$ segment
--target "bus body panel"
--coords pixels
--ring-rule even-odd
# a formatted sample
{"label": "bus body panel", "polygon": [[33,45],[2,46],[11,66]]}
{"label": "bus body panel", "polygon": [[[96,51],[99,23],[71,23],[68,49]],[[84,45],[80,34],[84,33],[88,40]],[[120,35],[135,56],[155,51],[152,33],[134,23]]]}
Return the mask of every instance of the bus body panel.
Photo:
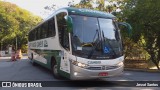
{"label": "bus body panel", "polygon": [[115,65],[118,63],[123,62],[124,58],[124,56],[121,56],[121,57],[114,59],[98,60],[87,59],[85,58],[77,57],[77,61],[85,64],[93,66],[98,65],[112,65],[110,66]]}
{"label": "bus body panel", "polygon": [[[28,53],[29,58],[31,59],[31,54],[33,54],[33,60],[34,62],[38,62],[39,65],[41,63],[42,64],[49,69],[51,69],[51,58],[53,57],[58,61],[60,61],[61,56],[60,58],[59,54],[60,50],[38,50],[34,49],[36,50],[29,50],[30,53]],[[39,53],[36,53],[37,52]]]}
{"label": "bus body panel", "polygon": [[[124,56],[122,56],[120,57],[115,59],[103,60],[98,60],[86,59],[79,57],[76,58],[76,59],[72,57],[72,61],[73,59],[80,63],[85,64],[86,64],[86,67],[84,68],[76,65],[70,64],[71,66],[70,78],[73,80],[88,79],[102,78],[106,77],[117,76],[122,74],[124,66],[123,64]],[[105,76],[101,76],[97,75],[100,73],[104,73],[103,72],[108,74]],[[121,63],[120,65],[118,64]]]}
{"label": "bus body panel", "polygon": [[[117,76],[121,75],[123,72],[123,70],[124,66],[119,67],[115,69],[105,70],[92,70],[84,69],[74,65],[71,65],[71,69],[70,78],[72,80],[80,80],[89,79],[104,78],[110,77]],[[105,73],[105,75],[103,76],[98,75],[101,73]]]}
{"label": "bus body panel", "polygon": [[64,71],[65,72],[70,73],[70,68],[69,57],[68,53],[69,54],[68,52],[64,50],[65,51],[61,51],[61,57],[60,70]]}

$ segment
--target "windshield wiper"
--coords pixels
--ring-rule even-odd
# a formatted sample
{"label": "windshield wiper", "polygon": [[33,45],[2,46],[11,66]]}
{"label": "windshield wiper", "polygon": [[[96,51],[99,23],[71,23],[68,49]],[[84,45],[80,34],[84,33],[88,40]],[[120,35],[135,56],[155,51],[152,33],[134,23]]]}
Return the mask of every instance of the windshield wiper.
{"label": "windshield wiper", "polygon": [[[105,39],[103,30],[102,30],[103,42],[103,47],[106,47],[105,46],[105,41],[107,40],[107,42],[109,46],[110,47],[112,52],[113,52],[113,53],[116,58],[117,55],[110,43],[108,39],[107,39]],[[103,49],[104,49],[105,48],[103,48]]]}
{"label": "windshield wiper", "polygon": [[99,32],[98,29],[97,29],[93,39],[93,43],[94,41],[94,40],[97,34],[98,34],[98,40],[95,41],[95,45],[93,46],[91,51],[88,55],[88,59],[91,58],[96,48],[100,42]]}

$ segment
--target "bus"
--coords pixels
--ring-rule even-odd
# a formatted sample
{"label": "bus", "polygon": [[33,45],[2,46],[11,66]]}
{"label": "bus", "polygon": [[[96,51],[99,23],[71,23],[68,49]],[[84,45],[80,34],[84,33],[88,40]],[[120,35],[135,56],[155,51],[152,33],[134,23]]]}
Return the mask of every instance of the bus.
{"label": "bus", "polygon": [[28,57],[33,65],[38,64],[44,66],[52,71],[55,78],[64,77],[74,80],[92,79],[103,78],[111,77],[120,75],[123,73],[124,63],[123,65],[124,57],[121,36],[119,26],[118,28],[118,23],[115,16],[109,13],[104,12],[100,11],[81,8],[65,7],[67,8],[62,8],[54,12],[50,17],[43,21],[31,30],[29,31],[28,38]]}

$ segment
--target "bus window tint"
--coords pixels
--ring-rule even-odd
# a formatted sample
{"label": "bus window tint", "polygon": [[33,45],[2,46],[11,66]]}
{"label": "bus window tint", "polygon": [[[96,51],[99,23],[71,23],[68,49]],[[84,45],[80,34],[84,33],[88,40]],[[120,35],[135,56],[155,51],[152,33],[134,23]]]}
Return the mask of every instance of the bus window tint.
{"label": "bus window tint", "polygon": [[37,40],[40,39],[41,35],[41,28],[39,26],[37,29],[37,33],[36,38]]}
{"label": "bus window tint", "polygon": [[54,18],[53,18],[49,20],[48,23],[49,27],[48,28],[48,32],[47,37],[50,37],[55,36],[55,23]]}
{"label": "bus window tint", "polygon": [[46,38],[47,38],[47,34],[48,26],[48,22],[46,22],[42,25],[41,30],[41,39]]}
{"label": "bus window tint", "polygon": [[29,41],[32,41],[32,35],[33,37],[32,32],[32,30],[29,34]]}
{"label": "bus window tint", "polygon": [[32,41],[36,40],[36,33],[35,32],[36,28],[33,32],[32,30]]}
{"label": "bus window tint", "polygon": [[59,37],[60,43],[62,46],[63,47],[66,49],[69,49],[69,36],[67,30],[67,24],[65,18],[64,18],[67,14],[64,12],[60,13],[57,15],[57,21],[58,27]]}
{"label": "bus window tint", "polygon": [[34,31],[33,29],[34,35],[33,36],[33,40],[36,40],[37,39],[36,35],[37,37],[37,27]]}

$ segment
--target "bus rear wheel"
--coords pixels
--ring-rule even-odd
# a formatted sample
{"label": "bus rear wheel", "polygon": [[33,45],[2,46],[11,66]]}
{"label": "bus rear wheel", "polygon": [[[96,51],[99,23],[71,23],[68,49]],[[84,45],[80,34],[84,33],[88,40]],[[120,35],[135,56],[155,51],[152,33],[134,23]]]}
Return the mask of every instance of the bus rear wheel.
{"label": "bus rear wheel", "polygon": [[31,62],[33,66],[36,66],[36,64],[33,59],[33,52],[31,55],[30,63]]}
{"label": "bus rear wheel", "polygon": [[61,78],[60,77],[58,73],[58,67],[56,63],[57,62],[52,62],[52,70],[53,76],[57,79]]}

